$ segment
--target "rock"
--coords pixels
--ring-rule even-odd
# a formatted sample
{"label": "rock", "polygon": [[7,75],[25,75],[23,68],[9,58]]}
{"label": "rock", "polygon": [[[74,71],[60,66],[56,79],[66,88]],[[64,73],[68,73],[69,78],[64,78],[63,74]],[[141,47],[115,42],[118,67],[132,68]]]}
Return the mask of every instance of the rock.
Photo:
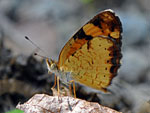
{"label": "rock", "polygon": [[92,102],[88,102],[84,100],[79,99],[67,96],[61,97],[63,96],[51,96],[44,94],[36,94],[29,100],[26,103],[22,104],[18,104],[16,108],[23,110],[26,113],[52,113],[50,112],[57,113],[89,113],[120,113],[110,108],[102,106],[97,103]]}

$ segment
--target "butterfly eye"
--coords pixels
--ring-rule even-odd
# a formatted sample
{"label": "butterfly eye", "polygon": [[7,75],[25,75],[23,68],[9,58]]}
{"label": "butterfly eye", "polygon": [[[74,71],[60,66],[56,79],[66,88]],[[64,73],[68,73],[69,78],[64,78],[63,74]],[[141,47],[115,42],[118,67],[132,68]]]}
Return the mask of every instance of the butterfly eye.
{"label": "butterfly eye", "polygon": [[54,64],[51,64],[51,70],[57,69],[56,68],[56,64],[52,63]]}

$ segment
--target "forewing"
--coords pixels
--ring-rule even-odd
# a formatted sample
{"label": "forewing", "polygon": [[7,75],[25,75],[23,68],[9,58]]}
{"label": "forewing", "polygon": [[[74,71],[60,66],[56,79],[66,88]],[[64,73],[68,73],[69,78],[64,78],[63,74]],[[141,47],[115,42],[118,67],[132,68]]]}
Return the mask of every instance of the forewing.
{"label": "forewing", "polygon": [[60,56],[59,54],[58,67],[59,68],[64,65],[65,61],[79,49],[86,43],[90,40],[97,36],[98,36],[102,35],[110,38],[115,40],[117,45],[117,46],[121,47],[121,36],[122,28],[121,23],[119,19],[112,10],[106,10],[102,12],[101,12],[92,19],[87,23],[71,38],[65,45],[61,51]]}
{"label": "forewing", "polygon": [[120,60],[122,56],[121,53],[121,38],[122,28],[121,23],[118,17],[114,13],[114,12],[110,10],[105,10],[107,11],[102,12],[97,15],[81,28],[67,43],[62,50],[59,57],[58,66],[59,69],[63,69],[66,72],[72,72],[72,78],[80,83],[99,90],[106,91],[106,89],[111,82],[112,78],[117,74],[117,71],[120,66]]}

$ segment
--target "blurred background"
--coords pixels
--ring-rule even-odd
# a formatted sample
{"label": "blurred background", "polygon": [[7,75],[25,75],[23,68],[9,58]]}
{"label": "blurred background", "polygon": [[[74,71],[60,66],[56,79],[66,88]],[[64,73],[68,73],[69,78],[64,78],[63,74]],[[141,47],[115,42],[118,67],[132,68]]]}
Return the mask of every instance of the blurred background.
{"label": "blurred background", "polygon": [[109,87],[112,91],[112,94],[106,94],[98,93],[90,89],[87,90],[87,87],[77,86],[77,97],[96,102],[122,112],[131,113],[150,113],[150,20],[150,0],[77,0],[0,0],[0,113],[6,112],[14,108],[19,102],[23,103],[33,96],[36,93],[51,93],[50,87],[53,85],[53,76],[48,75],[45,63],[46,62],[32,55],[36,50],[36,47],[25,39],[24,36],[27,36],[42,49],[46,52],[37,51],[40,54],[51,58],[57,60],[59,53],[66,42],[78,29],[99,12],[106,9],[112,9],[120,17],[123,27],[122,52],[123,56],[122,61],[122,65],[118,74],[113,81],[111,86]]}

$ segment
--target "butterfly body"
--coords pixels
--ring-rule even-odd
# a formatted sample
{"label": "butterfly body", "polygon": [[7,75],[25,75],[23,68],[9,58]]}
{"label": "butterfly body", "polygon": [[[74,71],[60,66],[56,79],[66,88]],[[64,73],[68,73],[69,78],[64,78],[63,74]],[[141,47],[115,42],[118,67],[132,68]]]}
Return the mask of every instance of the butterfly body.
{"label": "butterfly body", "polygon": [[66,72],[61,68],[62,69],[58,69],[58,67],[57,62],[56,62],[51,59],[49,60],[48,58],[46,62],[47,63],[48,71],[52,73],[53,73],[59,77],[62,82],[63,83],[67,85],[70,83],[68,82],[72,80],[71,76],[71,72]]}

